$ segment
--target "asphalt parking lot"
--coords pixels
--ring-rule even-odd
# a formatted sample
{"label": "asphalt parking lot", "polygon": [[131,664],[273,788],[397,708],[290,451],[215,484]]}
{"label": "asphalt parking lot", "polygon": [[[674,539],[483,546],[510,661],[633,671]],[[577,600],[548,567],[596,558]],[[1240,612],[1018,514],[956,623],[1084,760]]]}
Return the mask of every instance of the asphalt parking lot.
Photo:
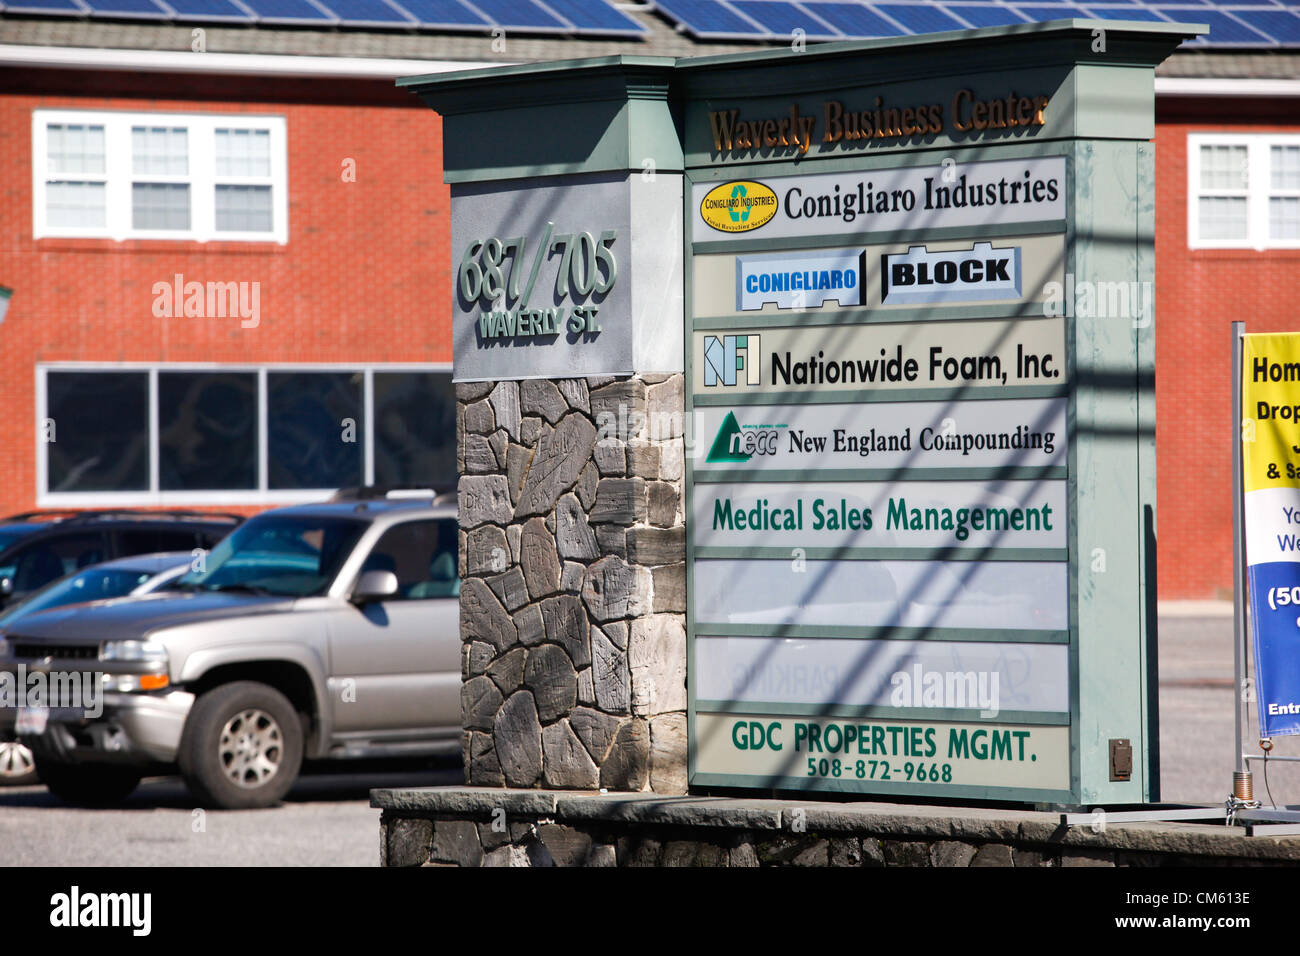
{"label": "asphalt parking lot", "polygon": [[[147,779],[120,809],[81,810],[63,806],[42,787],[0,790],[0,864],[26,866],[173,865],[376,866],[379,861],[378,811],[368,807],[369,790],[376,787],[449,785],[463,781],[458,762],[444,761],[422,765],[366,766],[363,771],[305,775],[280,807],[249,811],[199,811],[178,777]],[[1233,760],[1231,621],[1225,617],[1170,616],[1161,618],[1161,752],[1163,799],[1169,802],[1221,804],[1230,789]],[[1267,777],[1275,801],[1300,804],[1300,764],[1274,764]],[[1300,754],[1300,743],[1284,738],[1275,752]],[[1267,800],[1263,776],[1257,764],[1256,791]]]}

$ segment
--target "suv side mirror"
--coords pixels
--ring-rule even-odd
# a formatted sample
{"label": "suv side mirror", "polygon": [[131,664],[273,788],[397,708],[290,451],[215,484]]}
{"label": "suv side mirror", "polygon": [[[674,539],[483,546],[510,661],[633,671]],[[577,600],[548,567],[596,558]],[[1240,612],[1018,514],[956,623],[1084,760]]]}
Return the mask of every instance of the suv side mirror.
{"label": "suv side mirror", "polygon": [[382,570],[370,570],[362,573],[353,592],[353,601],[357,603],[364,603],[382,600],[397,594],[399,589],[398,579],[394,572]]}

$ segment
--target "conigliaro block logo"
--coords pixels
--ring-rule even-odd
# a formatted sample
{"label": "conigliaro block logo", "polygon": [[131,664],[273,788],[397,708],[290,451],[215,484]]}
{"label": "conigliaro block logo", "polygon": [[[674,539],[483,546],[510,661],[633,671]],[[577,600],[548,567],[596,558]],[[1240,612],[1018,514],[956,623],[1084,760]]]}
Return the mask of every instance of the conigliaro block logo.
{"label": "conigliaro block logo", "polygon": [[758,229],[774,217],[779,208],[776,193],[762,183],[751,181],[736,181],[722,184],[710,190],[701,202],[700,214],[705,223],[715,230],[730,233],[740,233]]}

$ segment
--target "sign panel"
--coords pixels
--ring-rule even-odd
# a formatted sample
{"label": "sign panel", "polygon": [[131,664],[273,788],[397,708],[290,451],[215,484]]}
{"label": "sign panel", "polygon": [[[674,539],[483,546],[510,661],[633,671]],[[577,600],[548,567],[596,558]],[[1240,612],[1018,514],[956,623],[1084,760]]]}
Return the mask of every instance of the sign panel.
{"label": "sign panel", "polygon": [[1027,466],[1064,466],[1066,460],[1065,399],[928,402],[796,405],[708,406],[695,408],[696,445],[694,451],[696,469],[741,467],[747,472],[795,469],[802,471],[834,471],[844,469],[965,468]]}
{"label": "sign panel", "polygon": [[809,326],[755,330],[701,331],[694,334],[695,387],[699,395],[739,392],[801,392],[887,390],[945,387],[994,388],[1010,385],[1059,385],[1066,374],[1064,355],[1064,318],[1016,320],[956,321],[860,325]]}
{"label": "sign panel", "polygon": [[942,548],[1065,548],[1066,486],[1065,481],[903,481],[893,482],[797,482],[701,484],[696,490],[691,513],[696,547],[773,548],[864,548],[887,549]]}
{"label": "sign panel", "polygon": [[1300,334],[1250,334],[1243,337],[1242,397],[1244,418],[1242,440],[1246,545],[1251,623],[1254,639],[1260,736],[1300,734]]}
{"label": "sign panel", "polygon": [[1022,311],[1027,315],[1053,315],[1064,311],[1059,302],[1066,283],[1064,233],[1002,238],[983,242],[978,239],[872,244],[822,250],[731,254],[705,253],[694,257],[693,306],[697,318],[758,312],[769,315],[798,311],[885,311],[925,307],[926,315],[963,317],[959,307],[974,304],[1030,305]]}
{"label": "sign panel", "polygon": [[[692,194],[694,209],[692,236],[695,243],[736,237],[774,239],[828,235],[849,235],[885,231],[980,226],[1061,220],[1065,215],[1065,160],[1061,156],[963,163],[954,163],[848,172],[694,184]],[[761,197],[761,205],[737,206],[747,196]]]}
{"label": "sign panel", "polygon": [[709,633],[712,625],[741,625],[885,628],[1062,631],[1068,626],[1068,587],[1066,562],[902,560],[854,561],[805,559],[793,553],[789,560],[697,559],[694,566],[694,602],[697,633]]}
{"label": "sign panel", "polygon": [[700,636],[696,642],[697,696],[702,700],[755,704],[778,701],[820,705],[979,710],[984,718],[996,718],[1002,711],[1069,712],[1068,645],[951,641],[850,640],[809,638]]}
{"label": "sign panel", "polygon": [[576,176],[542,186],[521,185],[517,182],[452,186],[452,253],[456,271],[453,317],[454,376],[457,381],[576,375],[633,370],[632,296],[629,269],[631,224],[628,176]]}
{"label": "sign panel", "polygon": [[984,721],[950,722],[859,718],[823,718],[765,714],[700,713],[696,715],[697,762],[710,773],[752,778],[753,786],[761,787],[792,778],[816,779],[846,790],[914,790],[929,784],[930,792],[959,787],[1012,787],[1069,790],[1069,727],[1023,725]]}
{"label": "sign panel", "polygon": [[862,250],[810,251],[736,257],[736,293],[737,309],[744,311],[755,311],[770,303],[781,309],[812,309],[831,301],[842,307],[862,304],[861,293],[865,270]]}
{"label": "sign panel", "polygon": [[1022,277],[1019,247],[1010,246],[994,247],[991,242],[976,243],[969,251],[930,251],[923,245],[911,246],[907,253],[884,256],[881,265],[882,303],[921,305],[946,302],[964,302],[1020,298]]}

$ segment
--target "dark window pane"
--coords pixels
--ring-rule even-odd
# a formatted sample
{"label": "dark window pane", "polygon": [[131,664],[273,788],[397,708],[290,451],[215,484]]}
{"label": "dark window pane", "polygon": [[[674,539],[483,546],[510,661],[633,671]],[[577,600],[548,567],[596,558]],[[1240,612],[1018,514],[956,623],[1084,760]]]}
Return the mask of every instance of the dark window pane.
{"label": "dark window pane", "polygon": [[174,551],[191,551],[197,546],[195,532],[191,530],[141,529],[132,531],[123,531],[118,533],[118,553],[119,557]]}
{"label": "dark window pane", "polygon": [[51,372],[47,373],[47,416],[51,421],[47,426],[47,483],[49,492],[116,491],[140,491],[149,489],[148,407],[148,382],[147,373]]}
{"label": "dark window pane", "polygon": [[457,479],[456,464],[456,401],[450,373],[377,373],[373,374],[374,420],[374,463],[376,483],[382,485],[455,485]]}
{"label": "dark window pane", "polygon": [[326,489],[362,484],[362,427],[363,373],[268,373],[268,468],[270,489]]}
{"label": "dark window pane", "polygon": [[457,574],[457,528],[455,520],[407,522],[388,530],[377,543],[363,565],[362,572],[373,570],[386,570],[396,573],[399,585],[398,594],[389,600],[447,598],[458,597],[460,584]]}
{"label": "dark window pane", "polygon": [[188,372],[183,373],[160,372],[158,376],[159,458],[159,482],[162,490],[255,490],[257,486],[257,379],[254,373]]}
{"label": "dark window pane", "polygon": [[20,594],[42,586],[68,573],[103,561],[108,557],[106,543],[100,533],[61,535],[35,542],[16,554],[12,576],[14,592]]}

